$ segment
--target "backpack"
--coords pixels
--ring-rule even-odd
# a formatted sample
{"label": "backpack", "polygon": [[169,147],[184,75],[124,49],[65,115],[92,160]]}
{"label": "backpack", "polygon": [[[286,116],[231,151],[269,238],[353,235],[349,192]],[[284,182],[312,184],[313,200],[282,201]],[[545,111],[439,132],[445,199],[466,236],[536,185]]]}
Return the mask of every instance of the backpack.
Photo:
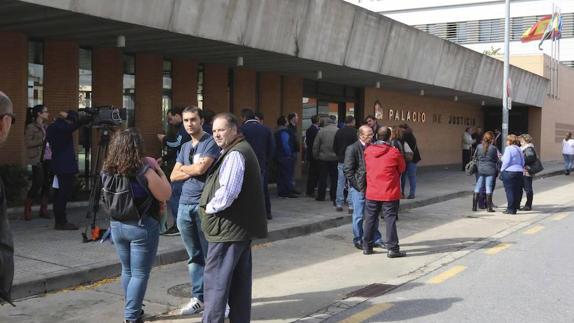
{"label": "backpack", "polygon": [[141,223],[143,216],[147,214],[153,202],[154,198],[147,186],[147,181],[144,176],[145,172],[151,167],[146,164],[137,172],[135,178],[139,185],[143,187],[147,194],[145,201],[137,207],[132,186],[133,177],[121,175],[114,175],[103,172],[101,174],[103,207],[105,212],[111,219],[122,222],[127,221],[137,220]]}

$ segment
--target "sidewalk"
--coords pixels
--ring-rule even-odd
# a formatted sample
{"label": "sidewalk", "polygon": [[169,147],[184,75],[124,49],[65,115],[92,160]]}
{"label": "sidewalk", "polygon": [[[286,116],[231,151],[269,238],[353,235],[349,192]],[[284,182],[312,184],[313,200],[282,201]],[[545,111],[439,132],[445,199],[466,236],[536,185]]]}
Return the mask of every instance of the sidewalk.
{"label": "sidewalk", "polygon": [[[11,221],[15,243],[15,259],[16,265],[13,297],[16,299],[71,287],[112,277],[118,276],[121,268],[113,246],[109,243],[82,243],[80,231],[53,231],[53,220],[34,218],[30,223],[17,219]],[[310,198],[303,197],[296,199],[272,198],[273,220],[269,221],[269,238],[259,243],[292,238],[350,223],[352,217],[346,211],[337,213],[330,202],[318,202]],[[420,169],[417,178],[417,195],[415,200],[401,200],[401,209],[408,209],[436,203],[470,194],[474,183],[474,176],[467,176],[456,167],[455,169],[441,168]],[[156,265],[163,265],[188,259],[179,237],[161,237],[156,261]],[[85,206],[69,209],[69,217],[72,222],[84,225],[89,221],[85,217]],[[546,162],[544,170],[539,178],[561,174],[562,162]],[[500,181],[497,185],[498,194],[503,194]],[[101,225],[107,227],[103,218]]]}

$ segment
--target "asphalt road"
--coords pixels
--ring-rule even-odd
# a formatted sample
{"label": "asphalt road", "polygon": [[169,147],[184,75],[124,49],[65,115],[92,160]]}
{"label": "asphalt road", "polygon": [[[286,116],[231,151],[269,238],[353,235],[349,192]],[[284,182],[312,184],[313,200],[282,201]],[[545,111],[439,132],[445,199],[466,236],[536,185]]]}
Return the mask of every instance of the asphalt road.
{"label": "asphalt road", "polygon": [[[253,251],[254,273],[252,318],[254,322],[291,322],[299,320],[306,322],[388,322],[392,321],[435,322],[574,322],[572,302],[574,274],[571,247],[574,243],[570,230],[574,222],[574,182],[572,177],[558,176],[535,182],[535,210],[514,216],[505,215],[501,213],[471,212],[469,198],[460,198],[403,212],[398,226],[402,249],[408,252],[407,258],[388,259],[383,251],[366,257],[352,246],[351,226],[347,225],[307,236],[256,246]],[[123,297],[118,278],[95,284],[18,301],[16,308],[0,306],[0,322],[120,322],[122,317]],[[155,268],[152,272],[145,302],[149,320],[157,322],[200,322],[200,316],[176,316],[177,308],[187,302],[190,290],[185,262]],[[499,190],[495,196],[497,205],[504,205],[503,191]]]}

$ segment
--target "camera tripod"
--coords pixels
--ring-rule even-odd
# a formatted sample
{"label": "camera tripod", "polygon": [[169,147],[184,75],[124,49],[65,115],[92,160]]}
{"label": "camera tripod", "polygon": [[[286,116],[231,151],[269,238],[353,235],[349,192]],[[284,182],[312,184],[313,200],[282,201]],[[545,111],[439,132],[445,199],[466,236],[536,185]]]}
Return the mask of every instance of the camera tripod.
{"label": "camera tripod", "polygon": [[112,129],[109,127],[100,127],[102,128],[97,128],[100,136],[98,144],[98,149],[95,157],[95,161],[92,165],[90,176],[92,183],[92,188],[90,191],[89,203],[86,218],[90,218],[92,219],[91,223],[87,225],[82,235],[83,241],[85,243],[99,240],[103,238],[107,230],[100,228],[97,224],[97,216],[100,206],[101,193],[102,185],[99,172],[102,168],[103,162],[107,155]]}

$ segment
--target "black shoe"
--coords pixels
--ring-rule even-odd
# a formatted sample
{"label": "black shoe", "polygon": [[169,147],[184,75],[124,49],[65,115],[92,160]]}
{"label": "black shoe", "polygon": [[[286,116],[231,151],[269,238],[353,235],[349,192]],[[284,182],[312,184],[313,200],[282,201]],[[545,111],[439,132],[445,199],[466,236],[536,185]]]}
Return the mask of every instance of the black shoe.
{"label": "black shoe", "polygon": [[398,258],[407,256],[406,252],[405,252],[398,250],[394,250],[396,251],[389,250],[387,253],[387,257],[390,258]]}
{"label": "black shoe", "polygon": [[176,236],[180,235],[179,229],[178,229],[176,224],[173,225],[162,234],[162,235],[169,236]]}
{"label": "black shoe", "polygon": [[472,211],[475,212],[477,211],[478,197],[479,194],[477,193],[473,193],[472,206]]}
{"label": "black shoe", "polygon": [[507,209],[502,212],[504,214],[509,214],[513,215],[517,213],[516,211],[512,211]]}
{"label": "black shoe", "polygon": [[377,244],[376,242],[374,246],[378,248],[385,249],[386,249],[386,247],[384,243],[382,242],[378,242]]}
{"label": "black shoe", "polygon": [[336,211],[338,212],[342,212],[343,210],[343,208],[341,207],[336,207]]}
{"label": "black shoe", "polygon": [[290,191],[290,193],[298,195],[302,194],[301,193],[300,191],[293,189],[294,190]]}
{"label": "black shoe", "polygon": [[405,198],[407,199],[415,199],[415,196],[414,195],[410,195]]}
{"label": "black shoe", "polygon": [[270,220],[273,218],[271,213],[267,213],[267,219]]}
{"label": "black shoe", "polygon": [[363,249],[361,242],[355,242],[353,243],[355,248],[360,250],[364,250]]}
{"label": "black shoe", "polygon": [[314,198],[316,196],[312,193],[306,193],[306,197]]}
{"label": "black shoe", "polygon": [[520,208],[519,210],[522,211],[530,211],[533,209],[529,206],[525,205],[525,206]]}
{"label": "black shoe", "polygon": [[370,255],[374,253],[373,250],[373,248],[363,248],[363,254],[366,255]]}
{"label": "black shoe", "polygon": [[352,209],[348,209],[348,214],[353,214],[354,210]]}
{"label": "black shoe", "polygon": [[55,230],[65,231],[78,230],[78,227],[71,223],[68,222],[64,223],[56,223],[54,227]]}
{"label": "black shoe", "polygon": [[322,198],[315,198],[316,201],[320,201],[321,202],[326,200],[324,198],[320,199]]}

